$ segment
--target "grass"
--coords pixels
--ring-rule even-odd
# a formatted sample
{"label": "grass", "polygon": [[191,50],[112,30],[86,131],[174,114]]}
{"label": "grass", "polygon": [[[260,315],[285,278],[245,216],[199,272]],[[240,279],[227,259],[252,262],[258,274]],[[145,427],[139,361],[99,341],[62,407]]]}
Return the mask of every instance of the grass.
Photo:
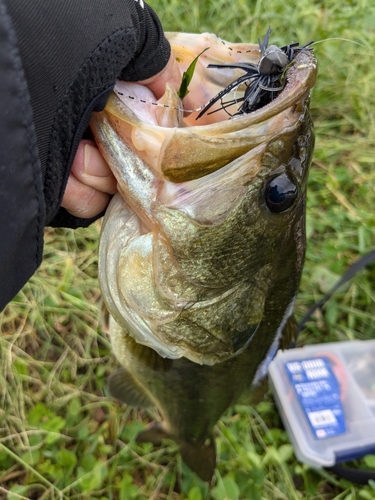
{"label": "grass", "polygon": [[[297,462],[271,396],[254,408],[236,405],[223,416],[215,430],[219,461],[211,491],[182,464],[176,448],[171,442],[160,448],[135,444],[134,437],[155,415],[148,411],[136,411],[116,403],[108,397],[104,381],[116,366],[107,337],[100,327],[98,316],[99,295],[96,257],[99,223],[85,230],[47,230],[44,263],[36,274],[0,316],[2,334],[0,338],[0,499],[106,499],[122,500],[163,499],[218,500],[257,499],[368,500],[375,498],[375,484],[359,487]],[[165,29],[173,31],[213,32],[230,41],[256,41],[272,26],[272,43],[284,45],[293,40],[305,43],[311,40],[321,41],[314,48],[320,67],[318,83],[312,94],[311,107],[316,129],[317,142],[309,183],[307,214],[308,245],[305,268],[295,312],[299,319],[314,301],[321,297],[355,259],[372,248],[375,240],[375,171],[372,167],[375,149],[375,52],[375,8],[371,0],[334,1],[308,0],[211,1],[152,0],[151,4],[162,18]],[[375,265],[359,274],[330,300],[323,312],[316,313],[299,339],[299,345],[321,342],[375,338]],[[375,468],[374,458],[370,456],[356,462],[357,466]]]}

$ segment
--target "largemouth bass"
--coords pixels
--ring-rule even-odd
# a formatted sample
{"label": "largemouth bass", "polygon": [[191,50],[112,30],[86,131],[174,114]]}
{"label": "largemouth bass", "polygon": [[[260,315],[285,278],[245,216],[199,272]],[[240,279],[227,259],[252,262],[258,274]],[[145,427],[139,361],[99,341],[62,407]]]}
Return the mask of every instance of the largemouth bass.
{"label": "largemouth bass", "polygon": [[[317,69],[312,51],[301,50],[286,71],[286,84],[279,96],[256,111],[230,118],[224,109],[197,119],[198,111],[184,118],[182,104],[175,90],[168,86],[158,106],[147,90],[136,84],[119,84],[102,113],[95,113],[91,125],[98,145],[117,179],[119,193],[112,200],[103,222],[99,252],[99,278],[105,304],[113,319],[110,334],[114,353],[122,366],[109,380],[112,395],[133,406],[158,408],[163,416],[162,423],[145,430],[137,439],[156,443],[165,437],[173,438],[180,446],[183,459],[202,479],[209,481],[213,475],[216,459],[212,429],[222,413],[239,399],[249,401],[263,378],[267,361],[280,346],[287,345],[294,331],[293,307],[301,276],[305,249],[305,202],[307,177],[313,149],[314,137],[309,111],[309,93],[315,82]],[[207,65],[245,62],[256,64],[259,60],[259,45],[229,44],[212,35],[169,34],[172,50],[183,71],[202,50],[209,47],[199,59],[190,88],[189,98],[196,108],[202,107],[241,73],[235,68],[207,69]],[[237,88],[234,100],[243,90]]]}

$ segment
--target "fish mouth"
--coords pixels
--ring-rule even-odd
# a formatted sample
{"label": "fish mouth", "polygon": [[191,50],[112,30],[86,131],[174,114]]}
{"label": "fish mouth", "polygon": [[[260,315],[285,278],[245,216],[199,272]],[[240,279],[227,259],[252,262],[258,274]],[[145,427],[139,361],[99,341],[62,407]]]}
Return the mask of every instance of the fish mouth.
{"label": "fish mouth", "polygon": [[[317,71],[317,62],[311,49],[298,52],[290,68],[286,71],[284,88],[272,102],[251,113],[240,115],[230,119],[227,113],[223,111],[206,114],[197,120],[201,108],[231,82],[240,75],[241,71],[235,68],[215,69],[207,68],[211,64],[224,64],[242,62],[257,65],[260,56],[259,45],[251,44],[229,44],[211,34],[197,35],[193,34],[167,33],[174,54],[182,73],[201,51],[209,47],[198,59],[194,75],[189,88],[188,101],[181,103],[175,95],[167,97],[168,91],[158,103],[151,95],[139,96],[140,85],[118,83],[107,104],[106,110],[108,119],[122,137],[130,138],[129,145],[138,155],[143,160],[164,178],[175,183],[188,181],[202,177],[215,171],[257,146],[276,137],[287,128],[294,127],[308,103],[309,94],[316,81]],[[170,121],[174,125],[161,126],[163,113],[171,115]],[[187,107],[199,109],[182,118],[181,111]]]}
{"label": "fish mouth", "polygon": [[[198,118],[199,110],[184,116],[184,108],[174,89],[167,86],[165,95],[158,103],[148,94],[144,98],[142,85],[118,83],[104,111],[94,114],[91,126],[98,145],[118,181],[118,192],[107,210],[103,225],[99,250],[99,280],[107,308],[120,326],[139,343],[149,346],[163,357],[174,359],[184,357],[196,363],[212,365],[237,355],[248,348],[264,317],[266,301],[273,275],[272,261],[277,255],[278,238],[284,238],[286,230],[277,230],[261,199],[266,180],[290,170],[299,187],[296,191],[302,197],[311,156],[311,123],[308,117],[309,93],[315,82],[317,69],[316,59],[310,50],[302,50],[296,55],[293,65],[287,70],[285,87],[273,101],[254,112],[229,118],[221,111]],[[203,48],[210,47],[199,59],[190,88],[188,106],[200,109],[239,74],[238,69],[210,70],[207,65],[243,61],[257,65],[260,56],[258,44],[229,44],[210,34],[197,35],[171,33],[168,37],[174,54],[183,72]],[[265,235],[262,219],[277,236]],[[283,215],[285,222],[294,218],[292,211]]]}

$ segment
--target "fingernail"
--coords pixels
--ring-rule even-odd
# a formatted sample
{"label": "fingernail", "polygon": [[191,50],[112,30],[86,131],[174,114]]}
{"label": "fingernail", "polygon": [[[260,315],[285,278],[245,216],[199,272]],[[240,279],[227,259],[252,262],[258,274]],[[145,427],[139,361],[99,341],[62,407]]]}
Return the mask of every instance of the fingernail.
{"label": "fingernail", "polygon": [[94,177],[107,177],[111,175],[109,167],[105,161],[98,148],[93,145],[88,143],[84,147],[83,175]]}
{"label": "fingernail", "polygon": [[84,149],[84,174],[89,175],[90,156],[91,152],[91,147],[89,144],[85,144]]}

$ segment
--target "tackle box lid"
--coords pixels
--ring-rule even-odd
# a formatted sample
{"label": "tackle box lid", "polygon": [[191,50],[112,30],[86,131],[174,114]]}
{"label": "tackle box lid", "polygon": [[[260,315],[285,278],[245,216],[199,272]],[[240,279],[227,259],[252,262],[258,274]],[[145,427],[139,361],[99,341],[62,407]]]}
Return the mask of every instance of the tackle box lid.
{"label": "tackle box lid", "polygon": [[284,424],[299,460],[316,467],[329,467],[341,462],[354,459],[375,452],[375,340],[366,340],[320,344],[278,352],[269,367],[269,378],[270,386]]}

